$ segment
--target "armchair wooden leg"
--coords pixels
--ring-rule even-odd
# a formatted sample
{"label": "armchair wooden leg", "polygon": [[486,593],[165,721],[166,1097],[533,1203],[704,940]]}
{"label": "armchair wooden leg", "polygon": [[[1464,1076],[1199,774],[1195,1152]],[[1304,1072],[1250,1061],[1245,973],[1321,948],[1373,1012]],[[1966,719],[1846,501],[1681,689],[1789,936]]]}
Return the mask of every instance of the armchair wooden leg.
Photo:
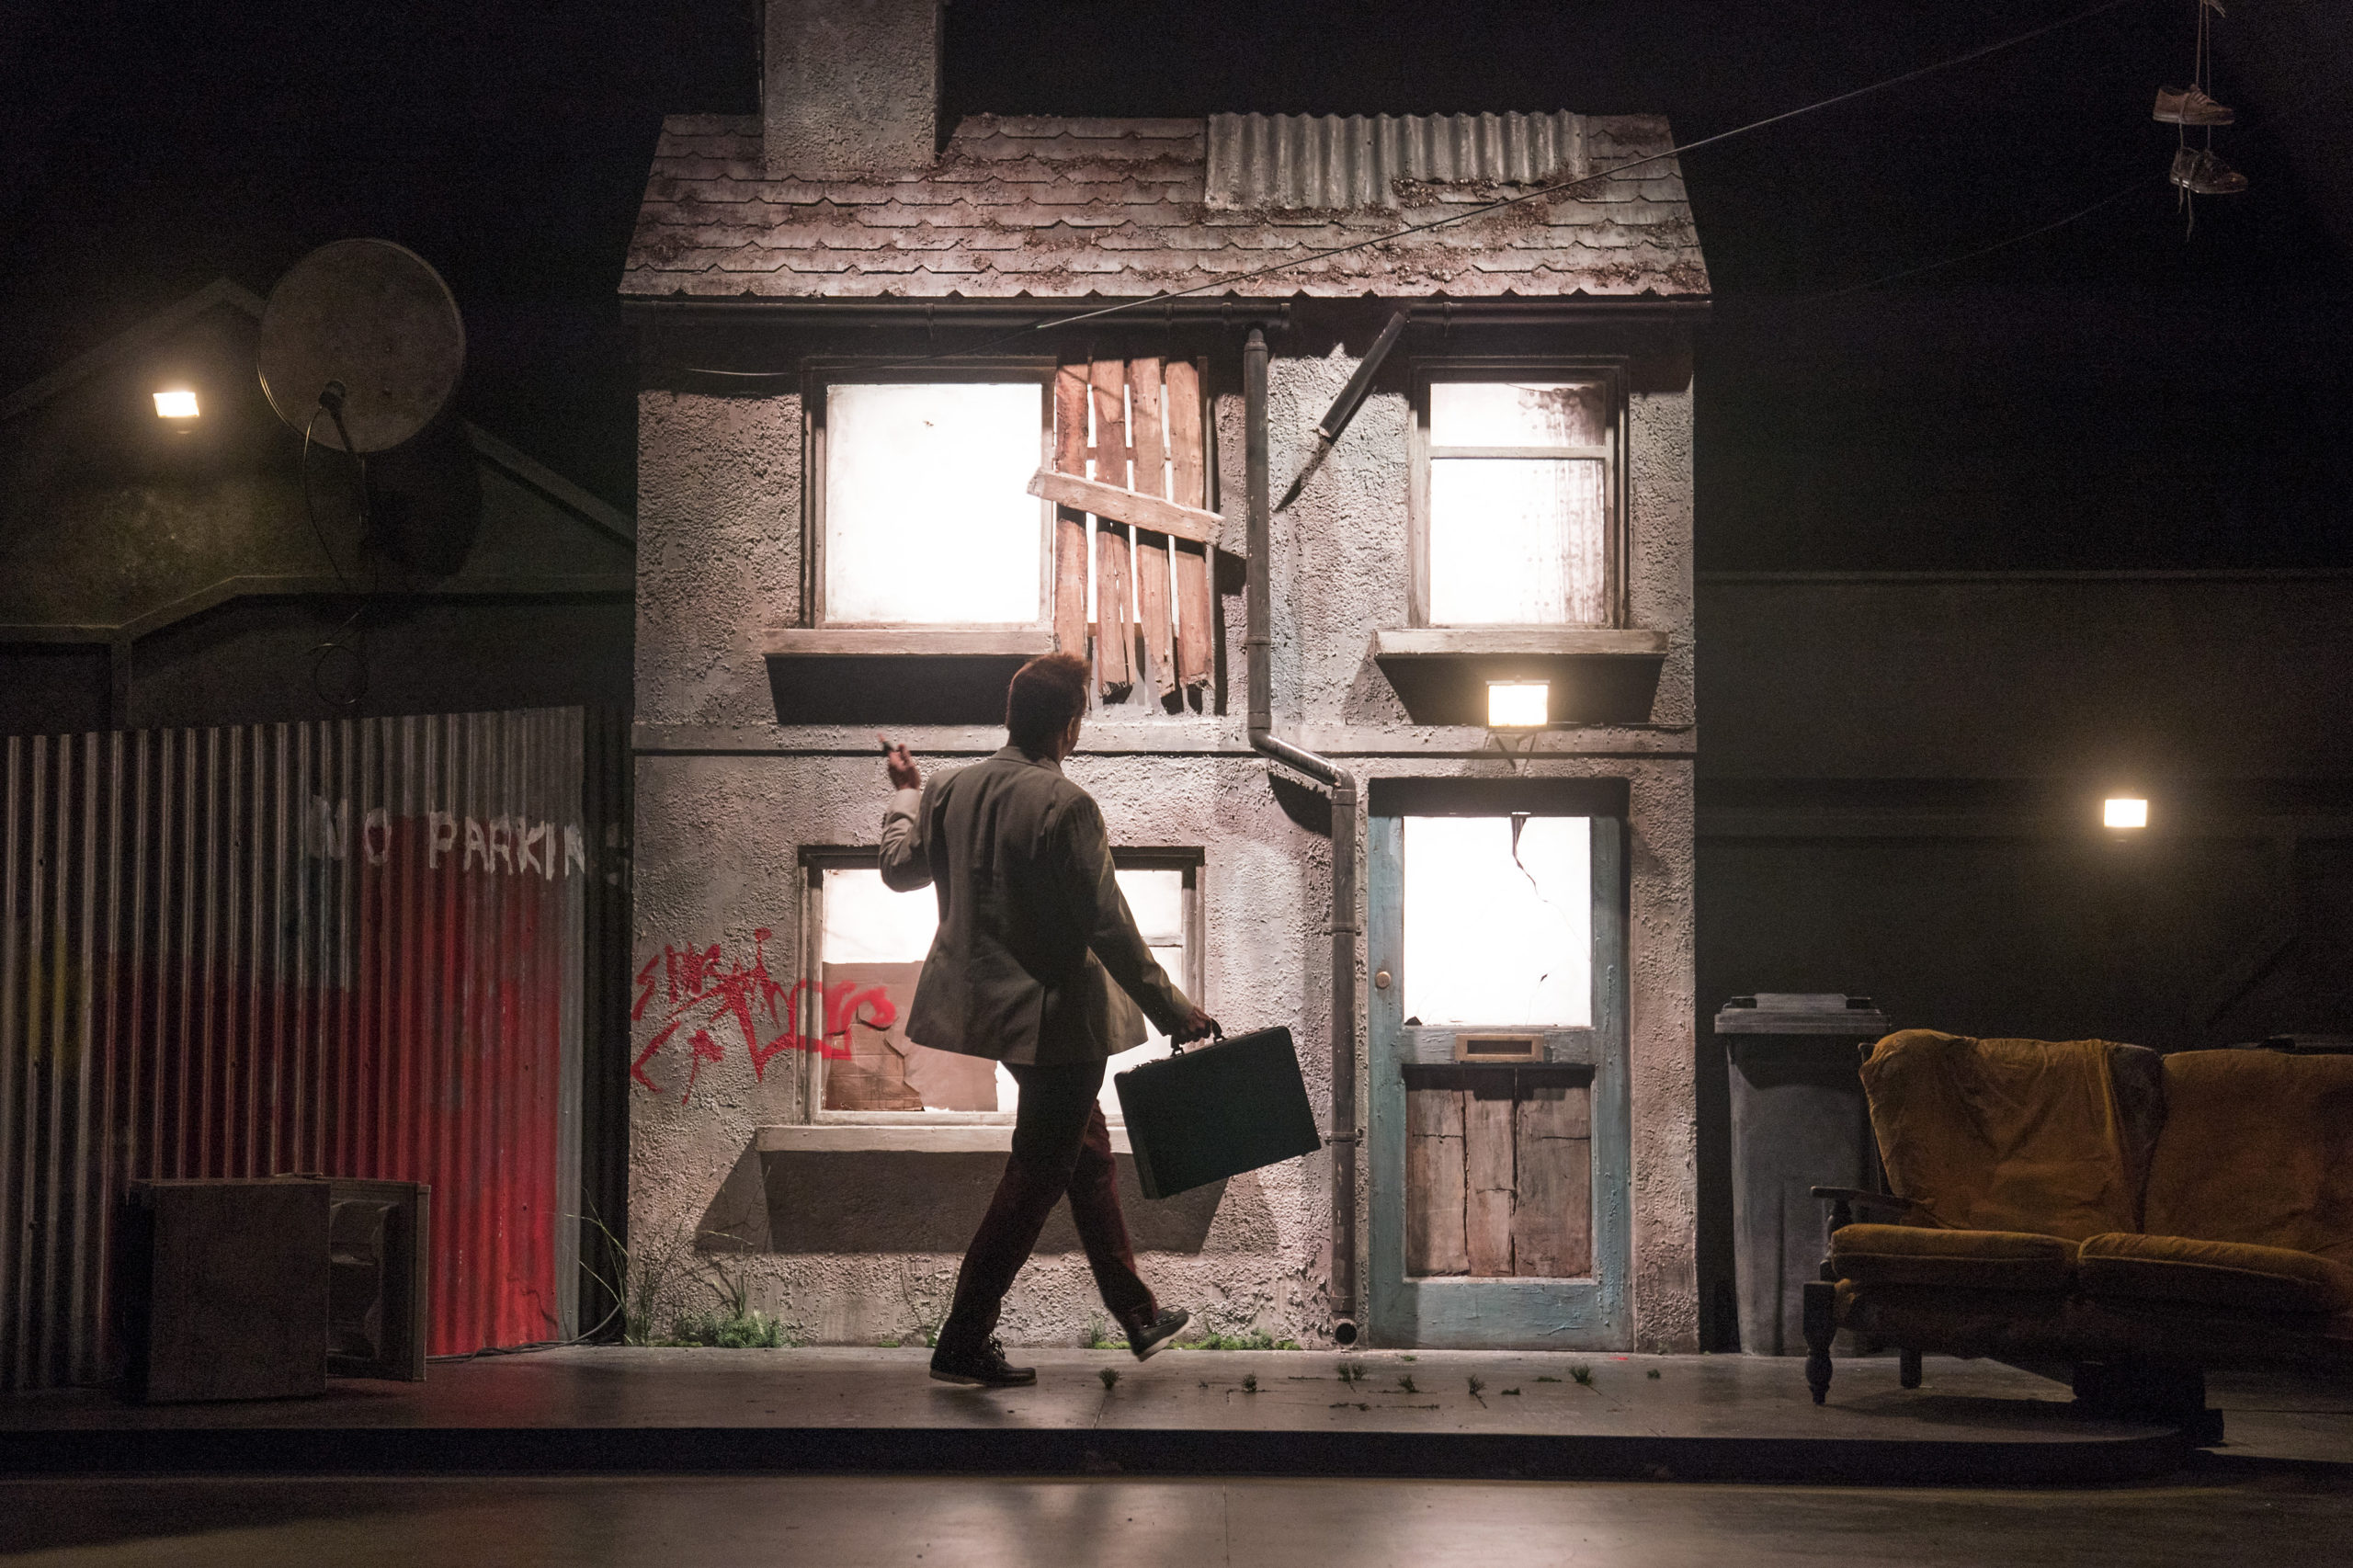
{"label": "armchair wooden leg", "polygon": [[1802,1288],[1802,1330],[1809,1349],[1804,1369],[1813,1402],[1818,1405],[1824,1404],[1833,1372],[1830,1350],[1836,1332],[1836,1284],[1826,1281],[1807,1281]]}
{"label": "armchair wooden leg", "polygon": [[1921,1352],[1915,1349],[1899,1349],[1899,1385],[1905,1390],[1915,1390],[1921,1385],[1923,1375]]}

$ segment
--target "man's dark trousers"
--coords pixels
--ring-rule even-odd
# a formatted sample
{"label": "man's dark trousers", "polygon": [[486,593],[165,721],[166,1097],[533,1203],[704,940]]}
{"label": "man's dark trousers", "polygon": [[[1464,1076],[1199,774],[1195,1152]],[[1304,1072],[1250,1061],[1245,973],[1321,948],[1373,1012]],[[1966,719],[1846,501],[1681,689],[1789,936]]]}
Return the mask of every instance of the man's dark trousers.
{"label": "man's dark trousers", "polygon": [[1055,1203],[1067,1194],[1074,1220],[1106,1306],[1123,1328],[1152,1320],[1157,1310],[1154,1296],[1137,1274],[1117,1189],[1115,1156],[1097,1099],[1106,1066],[1099,1062],[1048,1066],[1005,1063],[1020,1089],[1011,1152],[995,1194],[963,1259],[951,1312],[939,1333],[940,1346],[963,1352],[986,1341],[995,1328],[1002,1300],[1030,1254]]}

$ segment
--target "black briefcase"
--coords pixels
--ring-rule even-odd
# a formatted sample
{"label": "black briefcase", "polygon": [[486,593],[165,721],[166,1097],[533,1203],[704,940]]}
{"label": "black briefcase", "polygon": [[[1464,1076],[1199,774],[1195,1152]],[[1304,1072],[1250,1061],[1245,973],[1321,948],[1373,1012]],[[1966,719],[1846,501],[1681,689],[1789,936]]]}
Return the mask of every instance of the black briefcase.
{"label": "black briefcase", "polygon": [[1289,1028],[1276,1028],[1220,1040],[1117,1074],[1115,1082],[1142,1193],[1160,1199],[1226,1177],[1313,1152],[1322,1146]]}

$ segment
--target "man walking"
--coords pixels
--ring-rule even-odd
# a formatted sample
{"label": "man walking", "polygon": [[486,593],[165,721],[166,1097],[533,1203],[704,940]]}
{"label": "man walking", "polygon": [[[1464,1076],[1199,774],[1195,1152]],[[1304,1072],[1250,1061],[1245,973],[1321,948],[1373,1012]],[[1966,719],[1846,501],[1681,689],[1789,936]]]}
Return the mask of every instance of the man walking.
{"label": "man walking", "polygon": [[1104,819],[1092,798],[1063,777],[1059,764],[1076,748],[1090,673],[1081,658],[1061,653],[1032,660],[1014,675],[1007,696],[1008,744],[984,761],[925,787],[908,750],[881,738],[892,795],[881,827],[881,876],[896,892],[935,887],[940,916],[905,1028],[915,1043],[1001,1062],[1020,1089],[1011,1152],[992,1203],[968,1249],[929,1370],[939,1381],[997,1387],[1034,1383],[1035,1369],[1009,1366],[994,1334],[1003,1300],[1057,1201],[1065,1195],[1100,1292],[1139,1360],[1159,1350],[1188,1320],[1183,1310],[1163,1310],[1137,1274],[1119,1198],[1109,1133],[1097,1102],[1107,1057],[1145,1041],[1144,1016],[1180,1044],[1214,1032],[1215,1021],[1181,994],[1150,954],[1116,881]]}

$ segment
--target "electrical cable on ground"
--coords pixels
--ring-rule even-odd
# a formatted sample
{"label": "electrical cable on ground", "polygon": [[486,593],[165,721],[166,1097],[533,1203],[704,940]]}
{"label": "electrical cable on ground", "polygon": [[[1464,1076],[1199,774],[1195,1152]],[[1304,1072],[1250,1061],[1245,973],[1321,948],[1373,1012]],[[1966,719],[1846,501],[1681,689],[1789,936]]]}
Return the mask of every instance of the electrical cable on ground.
{"label": "electrical cable on ground", "polygon": [[[1528,190],[1430,221],[1407,225],[1392,233],[1293,256],[1267,266],[1020,327],[972,347],[910,358],[866,367],[876,371],[915,367],[987,353],[1039,335],[1222,289],[1316,262],[1393,243],[1423,233],[1462,224],[1523,204],[1614,179],[1631,170],[1675,158],[1811,114],[1825,110],[2013,49],[2141,0],[2104,0],[2099,4],[2038,27],[1870,84],[1620,164],[1608,170]],[[745,370],[687,366],[683,373],[746,379],[770,379],[799,375],[799,370]]]}

